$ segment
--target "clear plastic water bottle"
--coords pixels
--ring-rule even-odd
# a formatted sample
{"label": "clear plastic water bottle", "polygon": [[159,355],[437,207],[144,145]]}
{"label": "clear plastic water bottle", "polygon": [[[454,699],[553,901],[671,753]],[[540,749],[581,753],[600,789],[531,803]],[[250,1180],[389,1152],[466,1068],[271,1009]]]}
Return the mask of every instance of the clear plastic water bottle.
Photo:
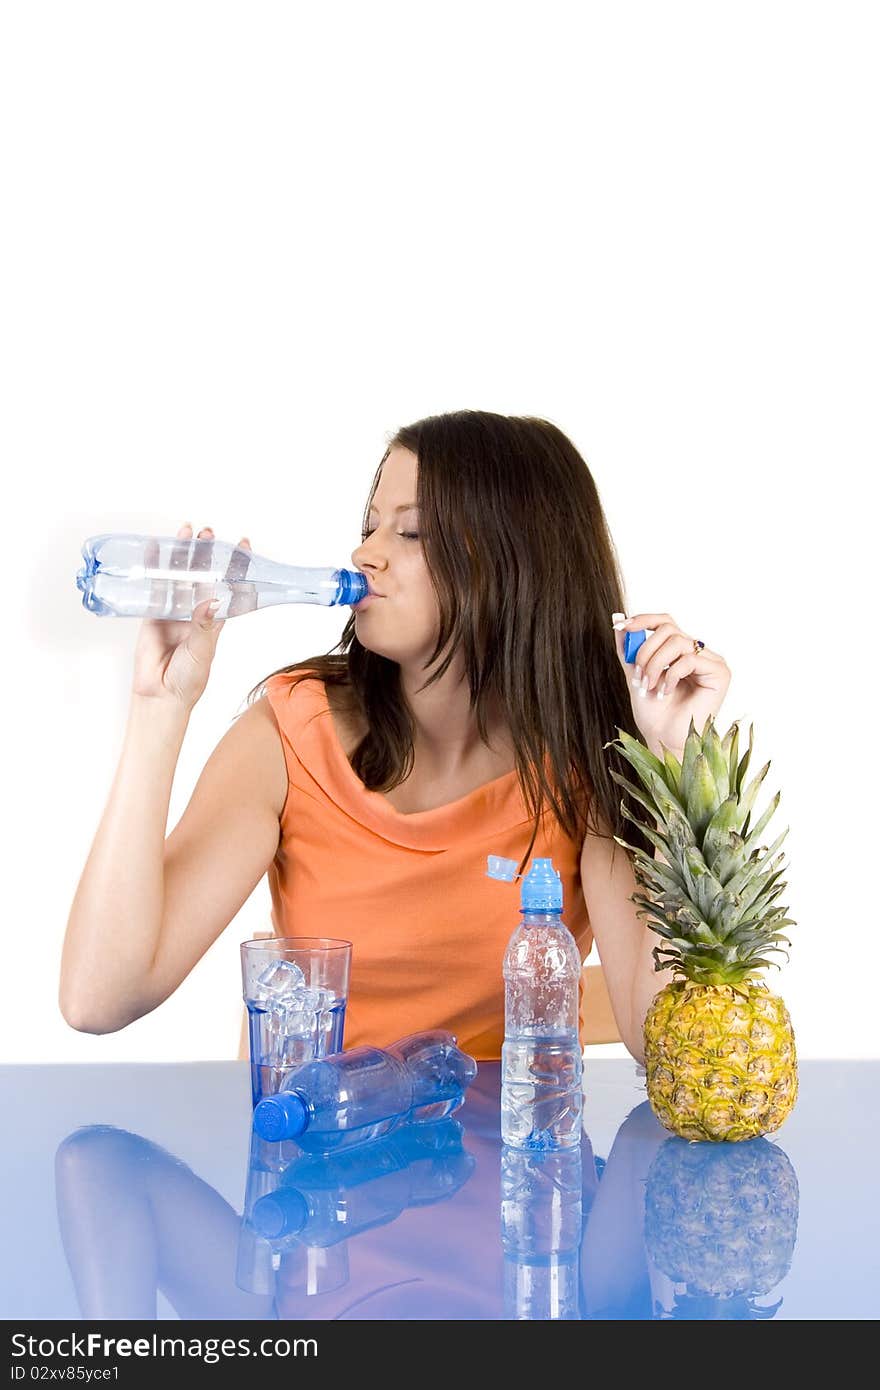
{"label": "clear plastic water bottle", "polygon": [[[505,1035],[502,1051],[501,1094],[501,1131],[503,1143],[522,1149],[555,1150],[580,1145],[582,1107],[582,1056],[579,1038],[579,979],[582,966],[577,944],[562,919],[562,881],[550,858],[537,858],[521,885],[521,921],[511,936],[504,958],[505,998]],[[509,882],[516,877],[516,861],[489,855],[487,876]]]}
{"label": "clear plastic water bottle", "polygon": [[253,1126],[264,1139],[279,1140],[295,1139],[306,1152],[327,1153],[366,1142],[388,1133],[406,1120],[417,1122],[446,1117],[462,1105],[466,1088],[477,1073],[477,1062],[458,1048],[453,1033],[438,1029],[408,1035],[385,1049],[365,1045],[305,1063],[287,1079],[284,1090],[260,1101],[253,1111]]}
{"label": "clear plastic water bottle", "polygon": [[358,604],[369,592],[365,575],[355,570],[326,567],[309,568],[282,564],[255,554],[248,549],[213,539],[165,537],[109,532],[86,540],[82,548],[83,563],[75,578],[86,610],[101,616],[140,617],[180,621],[191,620],[194,607],[210,598],[216,598],[220,605],[214,616],[217,621],[277,604],[308,603],[326,606]]}

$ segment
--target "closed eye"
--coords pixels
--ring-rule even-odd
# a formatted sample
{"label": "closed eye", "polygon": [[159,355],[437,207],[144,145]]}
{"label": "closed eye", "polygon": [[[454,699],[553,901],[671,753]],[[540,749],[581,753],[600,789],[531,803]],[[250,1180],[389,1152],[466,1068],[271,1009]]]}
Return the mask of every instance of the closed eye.
{"label": "closed eye", "polygon": [[[413,540],[417,540],[420,538],[418,533],[405,532],[407,533],[398,533],[401,537]],[[362,541],[370,536],[375,528],[368,530],[362,531]]]}

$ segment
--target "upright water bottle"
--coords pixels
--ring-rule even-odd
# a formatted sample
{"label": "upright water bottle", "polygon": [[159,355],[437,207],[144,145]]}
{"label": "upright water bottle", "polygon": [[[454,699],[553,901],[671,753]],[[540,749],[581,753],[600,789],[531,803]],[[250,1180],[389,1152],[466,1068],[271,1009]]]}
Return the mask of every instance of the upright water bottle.
{"label": "upright water bottle", "polygon": [[[501,1093],[501,1132],[503,1142],[518,1149],[555,1150],[580,1145],[582,1108],[582,1056],[579,1038],[579,982],[582,965],[576,942],[562,919],[562,881],[550,858],[537,858],[521,885],[521,921],[510,938],[503,962],[505,985],[505,1035],[502,1050]],[[488,876],[506,881],[514,880],[517,861],[488,856]]]}
{"label": "upright water bottle", "polygon": [[220,604],[214,616],[217,621],[273,605],[304,602],[322,606],[358,604],[368,593],[366,576],[355,570],[326,567],[309,568],[282,564],[253,553],[248,549],[210,538],[186,539],[110,532],[87,539],[82,546],[83,563],[76,577],[77,587],[83,592],[83,607],[99,616],[124,616],[181,621],[191,620],[194,608],[204,600],[216,598]]}
{"label": "upright water bottle", "polygon": [[253,1126],[264,1139],[279,1140],[295,1139],[304,1151],[325,1153],[363,1143],[389,1132],[404,1121],[417,1122],[442,1118],[459,1108],[464,1101],[464,1092],[478,1071],[476,1061],[457,1047],[454,1034],[438,1029],[411,1034],[385,1049],[365,1045],[304,1063],[286,1080],[285,1089],[261,1100],[253,1110]]}

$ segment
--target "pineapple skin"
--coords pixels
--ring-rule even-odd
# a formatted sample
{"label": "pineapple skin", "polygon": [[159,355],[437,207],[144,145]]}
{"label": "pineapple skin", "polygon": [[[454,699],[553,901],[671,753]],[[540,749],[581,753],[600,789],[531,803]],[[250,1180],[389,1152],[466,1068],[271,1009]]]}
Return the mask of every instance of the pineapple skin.
{"label": "pineapple skin", "polygon": [[778,1130],[797,1099],[798,1081],[795,1041],[789,1013],[782,999],[772,993],[762,981],[744,980],[737,988],[676,979],[656,995],[645,1017],[644,1040],[647,1097],[660,1124],[673,1133],[686,1139],[736,1143]]}

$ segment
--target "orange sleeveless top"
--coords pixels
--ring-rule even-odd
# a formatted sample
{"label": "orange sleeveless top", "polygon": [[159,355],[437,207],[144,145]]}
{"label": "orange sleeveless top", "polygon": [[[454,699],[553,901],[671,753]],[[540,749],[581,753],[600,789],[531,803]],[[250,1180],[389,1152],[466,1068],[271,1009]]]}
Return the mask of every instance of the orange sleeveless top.
{"label": "orange sleeveless top", "polygon": [[[278,850],[268,873],[275,936],[335,936],[353,942],[349,996],[344,1027],[344,1049],[364,1044],[382,1047],[412,1032],[435,1027],[447,1028],[476,1060],[500,1060],[504,1030],[503,956],[519,919],[520,883],[496,882],[485,873],[489,853],[519,861],[528,846],[532,824],[514,770],[443,806],[418,813],[400,813],[382,793],[367,789],[352,767],[340,742],[323,682],[296,672],[271,676],[264,687],[280,731],[289,779]],[[565,836],[551,812],[545,812],[531,855],[551,857],[563,883],[563,917],[585,961],[593,941],[579,873],[581,846]]]}

